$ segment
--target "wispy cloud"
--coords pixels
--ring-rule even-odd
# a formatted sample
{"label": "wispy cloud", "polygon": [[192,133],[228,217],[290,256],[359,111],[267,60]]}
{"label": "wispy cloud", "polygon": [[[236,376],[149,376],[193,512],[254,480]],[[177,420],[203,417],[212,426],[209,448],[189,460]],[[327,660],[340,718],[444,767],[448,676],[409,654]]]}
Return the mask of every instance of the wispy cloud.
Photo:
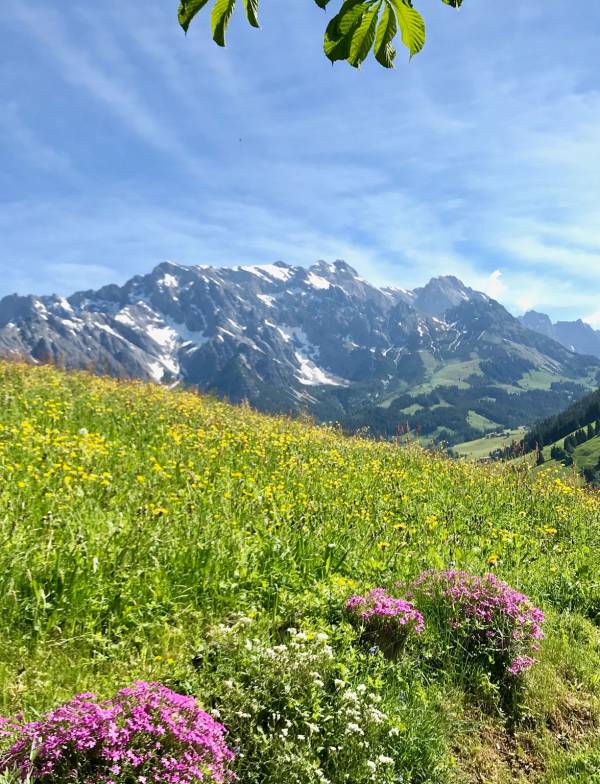
{"label": "wispy cloud", "polygon": [[0,138],[6,146],[13,150],[15,154],[37,169],[70,177],[75,174],[71,159],[64,151],[57,149],[40,137],[26,121],[15,100],[4,104],[0,113]]}
{"label": "wispy cloud", "polygon": [[[6,0],[5,21],[20,38],[11,58],[20,68],[0,80],[0,100],[14,108],[0,124],[10,149],[23,163],[22,186],[0,214],[2,287],[69,285],[56,264],[88,269],[93,285],[126,278],[169,256],[185,263],[235,264],[279,259],[307,264],[318,258],[344,257],[374,282],[416,286],[435,274],[455,274],[519,312],[529,307],[548,310],[557,318],[596,313],[600,283],[600,209],[598,205],[600,114],[599,56],[593,31],[600,22],[600,10],[589,3],[573,21],[577,49],[564,50],[563,0],[506,1],[506,14],[499,16],[482,5],[466,5],[458,15],[436,3],[428,6],[429,44],[423,54],[389,74],[369,63],[359,73],[342,65],[331,68],[321,56],[319,38],[325,18],[310,3],[266,9],[265,28],[256,34],[236,18],[227,51],[209,44],[204,18],[184,38],[171,11],[161,0],[147,0],[142,18],[137,7],[110,0],[92,9],[84,0],[73,0],[68,10]],[[31,111],[34,101],[51,109],[56,102],[66,113],[60,146],[47,130],[50,121]],[[57,180],[32,193],[26,186],[44,166]],[[15,272],[14,261],[41,274]],[[68,167],[76,167],[80,180],[69,183]]]}
{"label": "wispy cloud", "polygon": [[170,123],[149,108],[131,83],[133,79],[127,79],[128,70],[125,66],[125,61],[119,57],[116,47],[111,47],[113,69],[108,71],[100,65],[104,50],[99,48],[92,54],[77,42],[79,37],[68,24],[65,15],[51,8],[40,9],[14,0],[7,0],[8,6],[3,10],[26,29],[31,37],[45,48],[60,69],[62,79],[83,91],[85,98],[101,104],[121,121],[133,133],[150,146],[155,147],[175,158],[182,153],[181,139]]}

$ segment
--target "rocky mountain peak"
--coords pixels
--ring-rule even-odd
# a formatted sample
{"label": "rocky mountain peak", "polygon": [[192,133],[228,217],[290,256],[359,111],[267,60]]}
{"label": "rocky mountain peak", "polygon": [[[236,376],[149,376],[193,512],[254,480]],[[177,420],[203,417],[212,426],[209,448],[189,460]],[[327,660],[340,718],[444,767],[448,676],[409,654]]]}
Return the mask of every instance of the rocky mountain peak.
{"label": "rocky mountain peak", "polygon": [[485,295],[468,287],[453,275],[433,277],[424,287],[414,289],[414,304],[417,309],[432,316],[439,317],[443,316],[446,311],[468,301],[483,301],[488,299]]}
{"label": "rocky mountain peak", "polygon": [[525,326],[549,337],[553,337],[553,325],[551,320],[548,315],[533,310],[529,310],[521,317],[521,321]]}

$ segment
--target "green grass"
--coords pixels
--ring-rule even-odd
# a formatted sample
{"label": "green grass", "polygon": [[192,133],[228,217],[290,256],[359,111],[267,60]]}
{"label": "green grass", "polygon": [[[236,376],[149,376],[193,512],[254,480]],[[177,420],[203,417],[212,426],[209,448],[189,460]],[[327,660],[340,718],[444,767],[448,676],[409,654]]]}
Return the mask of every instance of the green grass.
{"label": "green grass", "polygon": [[578,446],[574,450],[573,455],[576,466],[581,470],[585,468],[593,468],[597,466],[600,460],[600,437],[594,436],[593,438]]}
{"label": "green grass", "polygon": [[[595,770],[600,719],[600,580],[600,505],[596,496],[522,466],[476,465],[410,447],[342,437],[336,430],[258,414],[208,398],[138,383],[124,383],[47,368],[0,364],[0,714],[34,717],[83,690],[107,696],[137,678],[157,681],[194,696],[208,709],[217,710],[239,752],[237,765],[241,784],[316,784],[324,782],[432,784],[525,781],[577,781],[578,770]],[[433,634],[409,647],[396,663],[368,652],[340,612],[348,595],[376,585],[404,584],[424,570],[453,564],[479,574],[492,569],[547,611],[547,637],[521,694],[518,715],[505,715],[495,687],[483,670],[466,675],[446,665],[447,653]]]}
{"label": "green grass", "polygon": [[564,376],[543,370],[534,370],[526,373],[522,376],[519,382],[519,387],[525,390],[533,390],[538,389],[547,390],[551,389],[552,384],[569,381]]}
{"label": "green grass", "polygon": [[[553,470],[564,476],[572,476],[577,472],[582,473],[585,468],[594,468],[598,466],[600,462],[600,436],[595,436],[584,443],[575,447],[572,453],[573,459],[573,466],[569,467],[551,458],[551,451],[554,446],[563,447],[565,438],[558,439],[555,443],[545,446],[542,451],[545,459],[544,465],[534,467],[536,471]],[[533,452],[518,460],[523,460],[533,465],[535,461],[536,454]]]}
{"label": "green grass", "polygon": [[469,410],[467,417],[468,424],[475,429],[485,432],[500,427],[498,423],[472,410]]}
{"label": "green grass", "polygon": [[408,407],[401,409],[401,412],[408,415],[412,415],[418,412],[419,411],[423,410],[423,406],[419,405],[421,404],[414,404]]}
{"label": "green grass", "polygon": [[467,380],[471,375],[481,375],[480,361],[476,359],[459,362],[448,362],[443,364],[439,362],[428,352],[420,352],[421,357],[428,372],[428,380],[414,387],[411,391],[412,395],[427,394],[438,388],[442,388],[446,386],[453,387],[463,390],[469,389],[471,385]]}
{"label": "green grass", "polygon": [[453,447],[453,449],[458,455],[475,460],[480,460],[489,456],[491,452],[509,445],[514,441],[520,441],[523,436],[523,431],[518,429],[507,431],[508,435],[504,436],[492,436],[484,437],[467,442],[464,442]]}

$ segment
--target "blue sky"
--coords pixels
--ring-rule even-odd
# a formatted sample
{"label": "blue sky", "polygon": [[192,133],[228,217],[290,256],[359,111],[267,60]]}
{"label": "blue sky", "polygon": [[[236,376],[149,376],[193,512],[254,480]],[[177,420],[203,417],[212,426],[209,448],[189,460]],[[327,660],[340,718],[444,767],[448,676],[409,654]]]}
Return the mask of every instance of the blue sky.
{"label": "blue sky", "polygon": [[342,63],[332,67],[320,52],[325,16],[311,0],[262,0],[262,31],[249,30],[237,12],[225,51],[210,42],[206,12],[185,37],[176,24],[176,0],[146,0],[143,4],[109,0],[91,4],[88,0],[3,0],[0,15],[0,295],[11,292],[60,293],[122,281],[168,258],[186,264],[234,265],[282,260],[297,264],[344,258],[372,281],[414,287],[436,274],[453,274],[500,299],[515,313],[532,306],[560,318],[583,316],[600,328],[600,3],[566,3],[562,0],[467,0],[459,13],[435,0],[418,1],[429,28],[426,49],[409,63],[402,50],[395,71],[388,72],[368,61],[359,72]]}

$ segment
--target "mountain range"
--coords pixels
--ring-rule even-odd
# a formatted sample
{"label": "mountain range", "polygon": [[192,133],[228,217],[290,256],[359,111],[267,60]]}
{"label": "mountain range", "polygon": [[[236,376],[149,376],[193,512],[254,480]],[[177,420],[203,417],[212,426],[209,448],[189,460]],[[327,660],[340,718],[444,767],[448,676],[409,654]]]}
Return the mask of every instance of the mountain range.
{"label": "mountain range", "polygon": [[524,425],[559,411],[600,384],[600,359],[579,354],[533,325],[531,313],[520,322],[494,300],[450,276],[434,278],[426,286],[412,290],[373,286],[344,261],[319,262],[307,268],[283,264],[226,268],[162,263],[148,274],[134,277],[122,286],[112,285],[63,297],[10,295],[0,301],[0,353],[37,362],[52,361],[70,368],[88,368],[119,377],[135,377],[171,385],[191,386],[236,401],[246,400],[259,410],[289,413],[306,411],[320,421],[336,421],[351,432],[365,428],[375,435],[390,436],[407,427],[429,437],[454,443],[494,429]]}
{"label": "mountain range", "polygon": [[521,322],[527,327],[555,340],[567,348],[578,353],[592,355],[600,358],[600,331],[593,329],[590,325],[579,319],[575,321],[560,321],[553,323],[548,315],[531,310],[520,317]]}

